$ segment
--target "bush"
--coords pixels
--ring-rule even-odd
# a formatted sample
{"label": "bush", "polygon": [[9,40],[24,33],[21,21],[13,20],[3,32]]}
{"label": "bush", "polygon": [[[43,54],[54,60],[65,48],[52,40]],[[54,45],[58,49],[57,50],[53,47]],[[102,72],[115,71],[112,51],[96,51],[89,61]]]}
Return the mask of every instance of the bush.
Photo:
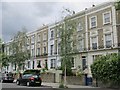
{"label": "bush", "polygon": [[120,84],[120,58],[118,54],[109,54],[109,55],[98,57],[100,58],[97,58],[95,62],[91,65],[91,69],[93,77],[94,78],[96,78],[104,84],[106,84],[110,86],[110,87],[119,86]]}

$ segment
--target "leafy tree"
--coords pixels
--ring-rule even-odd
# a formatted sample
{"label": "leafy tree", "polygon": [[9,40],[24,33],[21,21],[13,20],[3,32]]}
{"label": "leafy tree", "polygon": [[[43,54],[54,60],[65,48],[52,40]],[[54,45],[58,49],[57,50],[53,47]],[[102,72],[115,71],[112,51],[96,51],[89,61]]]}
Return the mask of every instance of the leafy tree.
{"label": "leafy tree", "polygon": [[14,37],[12,40],[10,44],[10,50],[12,53],[9,58],[10,62],[14,64],[17,64],[18,66],[18,71],[19,71],[22,65],[23,65],[26,59],[27,61],[30,57],[30,52],[27,48],[27,38],[26,31],[22,31],[22,32],[19,31]]}
{"label": "leafy tree", "polygon": [[0,39],[0,66],[1,68],[9,65],[8,64],[9,59],[7,58],[9,58],[4,52],[4,45],[2,41],[2,39]]}
{"label": "leafy tree", "polygon": [[57,25],[56,24],[56,29],[60,31],[58,31],[60,34],[60,49],[61,63],[63,73],[67,72],[66,73],[66,75],[71,75],[72,73],[72,68],[71,70],[72,64],[72,53],[74,52],[73,47],[74,39],[73,41],[74,37],[73,35],[74,33],[75,29],[76,31],[76,24],[75,20],[73,20],[71,19],[71,15],[72,15],[75,13],[69,10],[70,9],[65,9],[65,11],[63,11],[68,13],[67,16],[64,17],[62,22],[58,22],[60,23]]}
{"label": "leafy tree", "polygon": [[115,3],[116,10],[120,10],[120,0],[117,0]]}
{"label": "leafy tree", "polygon": [[120,56],[117,54],[109,54],[109,55],[98,57],[100,58],[97,58],[95,62],[91,65],[91,69],[93,77],[94,78],[96,78],[104,84],[107,84],[113,87],[114,86],[119,86],[120,84],[120,64],[119,66],[120,62]]}

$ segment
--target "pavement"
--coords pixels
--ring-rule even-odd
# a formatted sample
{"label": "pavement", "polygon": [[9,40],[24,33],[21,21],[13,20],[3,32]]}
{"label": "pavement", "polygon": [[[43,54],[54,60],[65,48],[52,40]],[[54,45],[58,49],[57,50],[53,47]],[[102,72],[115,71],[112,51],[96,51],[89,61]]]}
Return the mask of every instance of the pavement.
{"label": "pavement", "polygon": [[[79,85],[67,85],[68,88],[100,88],[98,87],[87,86]],[[59,88],[60,83],[52,83],[42,82],[42,85],[48,86],[54,88]]]}

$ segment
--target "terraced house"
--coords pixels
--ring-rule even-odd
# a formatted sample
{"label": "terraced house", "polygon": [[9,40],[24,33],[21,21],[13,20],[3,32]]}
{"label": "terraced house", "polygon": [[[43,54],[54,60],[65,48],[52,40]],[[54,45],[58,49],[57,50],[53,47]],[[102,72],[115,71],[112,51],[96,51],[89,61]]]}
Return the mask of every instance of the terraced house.
{"label": "terraced house", "polygon": [[[84,10],[71,16],[70,19],[72,19],[76,20],[77,26],[76,25],[76,30],[73,35],[74,41],[74,46],[77,50],[78,52],[72,55],[73,57],[72,64],[72,68],[74,71],[77,70],[77,69],[80,65],[83,71],[84,70],[86,65],[88,67],[88,71],[85,73],[88,73],[88,76],[91,77],[91,73],[90,66],[94,61],[96,57],[110,53],[118,53],[120,48],[120,10],[116,10],[115,6],[113,2],[108,2],[95,6],[94,4],[91,8],[87,8]],[[47,64],[49,70],[50,69],[55,69],[60,66],[61,66],[61,62],[59,54],[60,44],[59,30],[55,29],[56,25],[56,23],[53,23],[47,26],[44,26],[37,30],[28,34],[28,48],[30,49],[31,53],[31,59],[26,61],[26,69],[28,69],[33,68],[33,69],[37,68],[37,67],[39,64],[41,68],[44,68]]]}

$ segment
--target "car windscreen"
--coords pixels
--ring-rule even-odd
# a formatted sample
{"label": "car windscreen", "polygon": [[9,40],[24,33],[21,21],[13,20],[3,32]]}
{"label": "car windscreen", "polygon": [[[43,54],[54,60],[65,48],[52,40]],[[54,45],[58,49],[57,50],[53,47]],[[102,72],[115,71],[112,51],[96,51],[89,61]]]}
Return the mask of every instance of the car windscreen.
{"label": "car windscreen", "polygon": [[40,70],[26,70],[23,74],[23,75],[26,74],[40,74]]}

